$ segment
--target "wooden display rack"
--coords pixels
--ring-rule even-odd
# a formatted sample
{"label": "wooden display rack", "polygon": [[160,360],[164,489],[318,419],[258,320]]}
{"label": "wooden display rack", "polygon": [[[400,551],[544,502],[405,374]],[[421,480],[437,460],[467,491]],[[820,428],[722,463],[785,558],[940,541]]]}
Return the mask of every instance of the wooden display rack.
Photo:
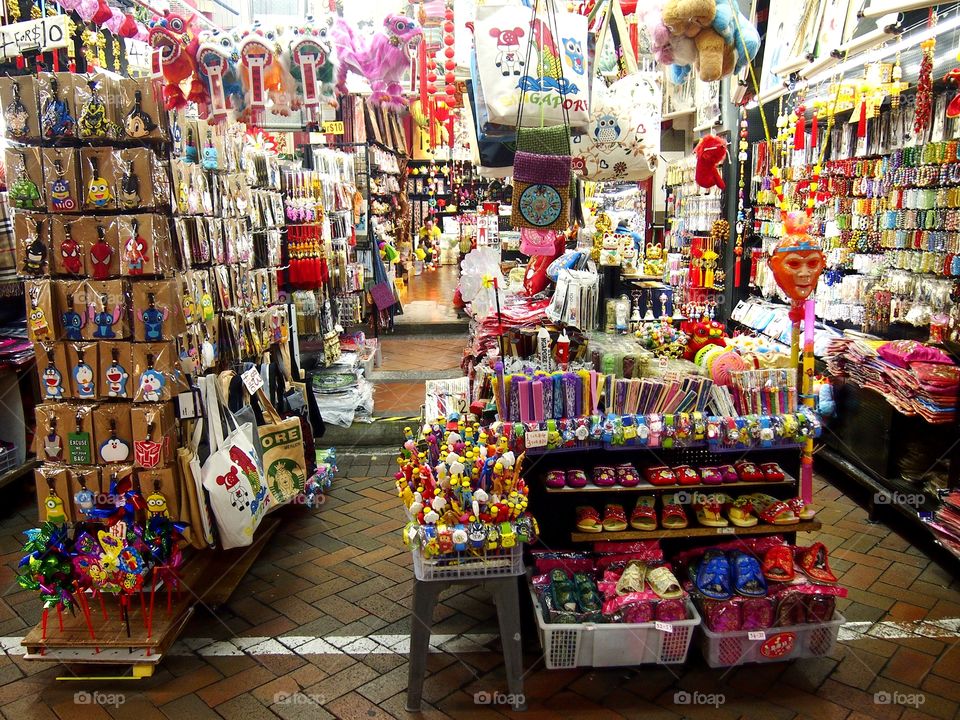
{"label": "wooden display rack", "polygon": [[51,611],[44,639],[42,625],[35,626],[23,640],[27,660],[55,662],[71,665],[115,666],[129,668],[127,673],[105,677],[100,673],[95,677],[79,672],[57,678],[62,680],[119,679],[139,679],[152,676],[155,667],[182,632],[198,605],[216,607],[226,602],[278,527],[280,520],[274,515],[263,520],[253,543],[247,547],[223,551],[201,551],[192,553],[180,570],[181,589],[173,592],[169,607],[166,589],[161,588],[155,593],[152,632],[148,635],[144,612],[149,612],[150,593],[148,588],[143,593],[143,605],[135,600],[129,604],[127,621],[123,619],[118,604],[112,600],[106,616],[97,602],[90,601],[91,620],[96,637],[92,638],[82,612],[62,612],[63,628],[61,632],[57,616]]}

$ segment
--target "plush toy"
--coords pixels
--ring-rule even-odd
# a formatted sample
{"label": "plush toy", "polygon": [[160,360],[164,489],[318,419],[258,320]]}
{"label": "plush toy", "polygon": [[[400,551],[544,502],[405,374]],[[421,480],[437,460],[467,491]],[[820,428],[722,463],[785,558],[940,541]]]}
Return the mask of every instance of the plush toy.
{"label": "plush toy", "polygon": [[726,347],[725,339],[727,335],[724,325],[719,322],[707,319],[696,321],[686,321],[681,324],[681,330],[689,337],[684,351],[683,358],[692,362],[698,352],[707,345],[715,345],[721,347]]}
{"label": "plush toy", "polygon": [[686,37],[692,39],[696,47],[697,56],[695,64],[700,79],[706,82],[716,81],[731,73],[735,65],[734,50],[713,27],[718,8],[717,0],[667,0],[662,10],[662,22],[673,36]]}
{"label": "plush toy", "polygon": [[336,76],[337,89],[342,95],[347,93],[346,79],[350,70],[368,79],[372,91],[371,100],[376,105],[385,104],[394,108],[401,108],[406,105],[400,79],[409,66],[423,35],[422,29],[416,21],[401,15],[389,14],[384,20],[384,32],[377,32],[366,42],[350,25],[341,19],[336,21],[331,32],[332,41],[339,61]]}
{"label": "plush toy", "polygon": [[756,56],[760,46],[760,37],[756,28],[731,0],[717,0],[717,17],[715,18],[714,29],[721,34],[728,45],[732,45],[735,57],[734,71],[740,73]]}
{"label": "plush toy", "polygon": [[165,106],[168,110],[184,108],[188,101],[202,102],[206,99],[203,84],[197,75],[195,58],[199,45],[198,39],[190,35],[187,22],[180,15],[170,14],[162,19],[154,21],[149,33],[149,44],[160,52],[161,69],[164,81],[163,95]]}
{"label": "plush toy", "polygon": [[725,161],[727,154],[727,145],[725,140],[715,135],[708,134],[699,141],[694,151],[697,158],[695,170],[695,181],[701,188],[708,189],[715,186],[721,189],[725,189],[725,184],[719,169],[719,164]]}
{"label": "plush toy", "polygon": [[686,67],[689,73],[689,67],[695,63],[697,55],[696,45],[692,39],[685,35],[673,35],[663,21],[663,10],[666,0],[654,0],[638,10],[638,20],[645,27],[656,61],[663,66],[675,65],[679,67]]}
{"label": "plush toy", "polygon": [[[804,212],[788,213],[784,221],[784,236],[777,244],[767,262],[778,285],[790,299],[795,309],[801,308],[803,303],[814,291],[825,264],[824,254],[818,243],[808,235],[809,219]],[[791,317],[796,321],[800,319]]]}

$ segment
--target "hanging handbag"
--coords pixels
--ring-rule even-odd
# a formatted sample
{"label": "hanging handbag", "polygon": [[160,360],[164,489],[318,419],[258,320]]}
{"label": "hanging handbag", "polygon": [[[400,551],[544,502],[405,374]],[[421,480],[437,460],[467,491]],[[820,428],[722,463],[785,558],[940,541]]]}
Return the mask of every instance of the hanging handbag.
{"label": "hanging handbag", "polygon": [[182,484],[180,496],[184,505],[189,526],[186,530],[185,536],[192,546],[200,550],[214,546],[216,541],[213,531],[213,522],[202,483],[202,473],[198,453],[198,448],[203,431],[203,419],[199,418],[195,423],[195,427],[187,446],[178,448],[177,453],[177,462],[180,469],[180,477]]}
{"label": "hanging handbag", "polygon": [[256,395],[263,415],[264,423],[257,428],[262,450],[261,458],[268,490],[272,499],[271,508],[291,502],[298,495],[304,492],[307,476],[304,442],[299,418],[293,417],[284,419],[278,412],[261,386]]}
{"label": "hanging handbag", "polygon": [[[223,550],[252,544],[254,534],[268,508],[270,500],[259,459],[251,440],[252,428],[248,423],[240,427],[221,396],[216,376],[210,375],[199,380],[204,391],[210,454],[202,466],[202,481],[209,497]],[[223,418],[225,418],[229,433],[224,436]]]}

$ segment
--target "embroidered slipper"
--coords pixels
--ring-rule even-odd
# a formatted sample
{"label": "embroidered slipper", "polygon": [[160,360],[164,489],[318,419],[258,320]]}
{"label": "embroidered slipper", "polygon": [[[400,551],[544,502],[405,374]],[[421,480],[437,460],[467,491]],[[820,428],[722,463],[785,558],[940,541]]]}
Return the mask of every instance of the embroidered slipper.
{"label": "embroidered slipper", "polygon": [[703,484],[710,485],[716,485],[721,484],[725,481],[723,474],[718,467],[702,467],[700,471]]}
{"label": "embroidered slipper", "polygon": [[688,520],[687,515],[676,495],[669,497],[669,500],[665,495],[661,518],[662,526],[666,529],[683,529],[688,527]]}
{"label": "embroidered slipper", "polygon": [[731,577],[729,561],[726,555],[719,551],[707,551],[695,571],[695,584],[699,592],[706,597],[715,600],[727,600],[732,596],[731,587]]}
{"label": "embroidered slipper", "polygon": [[695,485],[701,483],[701,478],[699,473],[692,467],[688,465],[683,465],[673,468],[673,471],[678,480],[680,485]]}
{"label": "embroidered slipper", "polygon": [[588,482],[586,474],[583,470],[576,469],[572,470],[568,470],[566,476],[566,483],[568,487],[579,489],[585,487]]}
{"label": "embroidered slipper", "polygon": [[740,461],[735,464],[740,480],[744,482],[762,482],[764,479],[764,474],[755,463],[748,461]]}
{"label": "embroidered slipper", "polygon": [[554,489],[562,488],[566,486],[566,474],[561,470],[551,470],[546,475],[545,484],[547,488]]}
{"label": "embroidered slipper", "polygon": [[793,580],[795,576],[794,562],[792,549],[789,546],[781,545],[770,548],[766,553],[762,565],[763,574],[765,578],[772,581],[785,582],[789,582]]}
{"label": "embroidered slipper", "polygon": [[647,480],[650,484],[658,486],[675,485],[677,481],[676,476],[673,470],[666,466],[649,467],[644,471]]}
{"label": "embroidered slipper", "polygon": [[778,464],[774,462],[762,463],[759,467],[764,476],[764,480],[772,482],[784,480],[785,474]]}
{"label": "embroidered slipper", "polygon": [[630,516],[630,527],[636,530],[645,531],[657,530],[657,519],[655,509],[655,497],[645,495],[638,498],[637,503]]}
{"label": "embroidered slipper", "polygon": [[636,469],[632,464],[627,463],[616,466],[617,483],[624,487],[634,487],[638,485],[641,479],[639,474]]}
{"label": "embroidered slipper", "polygon": [[734,587],[738,595],[749,597],[765,597],[767,593],[767,586],[759,563],[754,556],[738,551],[731,552],[733,580]]}
{"label": "embroidered slipper", "polygon": [[704,496],[699,496],[694,505],[698,522],[703,526],[708,527],[727,527],[729,524],[728,520],[721,515],[722,505],[717,495],[708,495]]}
{"label": "embroidered slipper", "polygon": [[616,585],[616,591],[617,595],[624,595],[633,592],[641,592],[644,590],[648,568],[644,562],[634,560],[627,563]]}
{"label": "embroidered slipper", "polygon": [[837,578],[829,566],[827,547],[822,543],[818,542],[808,548],[796,547],[796,555],[800,568],[809,578],[818,582],[831,584],[837,582]]}
{"label": "embroidered slipper", "polygon": [[728,518],[732,524],[738,527],[752,527],[758,525],[758,519],[753,514],[753,506],[749,498],[745,497],[740,497],[733,499],[728,497],[724,505]]}
{"label": "embroidered slipper", "polygon": [[724,483],[734,483],[739,481],[739,475],[733,465],[725,464],[727,465],[722,465],[717,468],[722,474]]}
{"label": "embroidered slipper", "polygon": [[600,522],[600,517],[598,512],[595,508],[587,506],[581,506],[576,509],[576,529],[582,532],[593,533],[599,533],[604,529]]}
{"label": "embroidered slipper", "polygon": [[666,566],[661,566],[647,571],[646,580],[656,595],[662,599],[676,599],[683,597],[683,591],[677,579],[671,571]]}
{"label": "embroidered slipper", "polygon": [[618,504],[606,504],[604,511],[602,526],[604,531],[615,532],[626,530],[627,524],[625,512],[622,506]]}
{"label": "embroidered slipper", "polygon": [[593,484],[598,487],[610,487],[616,485],[616,475],[613,468],[609,466],[596,466],[593,471]]}
{"label": "embroidered slipper", "polygon": [[808,521],[813,519],[818,511],[810,504],[806,504],[800,497],[796,497],[786,500],[787,504],[798,518],[803,521]]}
{"label": "embroidered slipper", "polygon": [[788,504],[769,495],[761,493],[755,493],[744,497],[750,500],[757,516],[765,522],[775,525],[787,525],[799,523],[799,519]]}

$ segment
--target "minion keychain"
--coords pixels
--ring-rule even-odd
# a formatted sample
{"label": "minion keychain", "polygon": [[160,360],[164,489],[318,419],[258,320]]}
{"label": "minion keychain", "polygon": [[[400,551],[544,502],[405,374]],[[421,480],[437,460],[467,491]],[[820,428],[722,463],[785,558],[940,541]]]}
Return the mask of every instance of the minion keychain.
{"label": "minion keychain", "polygon": [[88,184],[87,193],[87,204],[96,208],[106,208],[114,198],[108,182],[101,174],[99,166],[99,160],[95,157],[91,157],[89,160],[91,167],[91,178]]}
{"label": "minion keychain", "polygon": [[158,517],[169,518],[169,514],[167,500],[160,490],[160,480],[155,475],[154,480],[154,490],[146,499],[148,513],[151,518]]}
{"label": "minion keychain", "polygon": [[68,522],[64,507],[64,502],[58,495],[54,486],[53,478],[48,478],[49,494],[44,503],[46,514],[46,521],[49,522],[59,524]]}
{"label": "minion keychain", "polygon": [[77,209],[77,201],[73,198],[71,183],[67,178],[60,159],[54,160],[54,167],[57,177],[51,184],[51,203],[54,210],[62,212],[71,212]]}

